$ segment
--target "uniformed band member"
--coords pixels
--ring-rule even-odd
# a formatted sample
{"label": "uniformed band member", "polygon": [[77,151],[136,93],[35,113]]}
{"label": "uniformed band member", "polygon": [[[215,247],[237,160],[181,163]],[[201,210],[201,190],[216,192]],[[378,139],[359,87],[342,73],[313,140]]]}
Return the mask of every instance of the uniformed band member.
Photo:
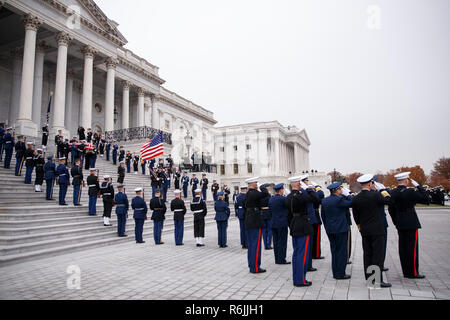
{"label": "uniformed band member", "polygon": [[135,235],[136,243],[146,243],[143,239],[143,228],[145,220],[147,220],[147,209],[148,211],[147,205],[142,197],[142,188],[135,188],[136,197],[132,199],[132,208],[134,211],[133,217],[135,221]]}
{"label": "uniformed band member", "polygon": [[248,247],[246,238],[245,221],[243,205],[243,201],[245,197],[245,195],[248,189],[247,186],[241,186],[240,188],[240,192],[235,199],[234,205],[235,209],[235,214],[238,218],[239,220],[240,232],[240,242],[243,249],[247,249]]}
{"label": "uniformed band member", "polygon": [[318,203],[314,205],[314,209],[317,221],[317,223],[312,223],[312,224],[314,231],[313,239],[312,244],[313,244],[312,253],[312,259],[324,259],[324,258],[321,254],[321,231],[322,221],[320,217],[320,205],[322,200],[325,196],[324,192],[322,190],[321,186],[315,183],[313,183],[315,187],[316,195],[317,195],[319,199],[319,203]]}
{"label": "uniformed band member", "polygon": [[202,196],[205,201],[207,200],[207,195],[206,197],[208,185],[208,180],[205,173],[202,174],[202,179],[200,183],[202,191]]}
{"label": "uniformed band member", "polygon": [[42,154],[43,150],[41,149],[37,149],[37,153],[35,157],[34,156],[34,161],[36,169],[35,180],[35,192],[42,192],[42,186],[44,178],[44,169],[45,161]]}
{"label": "uniformed band member", "polygon": [[120,161],[120,164],[118,168],[118,176],[117,183],[119,184],[123,184],[125,176],[125,172],[124,161]]}
{"label": "uniformed band member", "polygon": [[46,182],[46,200],[53,200],[53,189],[55,181],[56,171],[56,166],[54,162],[53,164],[53,156],[48,156],[47,159],[48,161],[45,163],[44,168],[44,178]]}
{"label": "uniformed band member", "polygon": [[272,215],[270,211],[269,205],[269,201],[271,196],[267,188],[271,185],[269,184],[265,184],[260,187],[260,191],[265,195],[261,200],[260,207],[261,205],[261,214],[264,224],[262,229],[263,239],[265,250],[272,250],[272,227],[271,229],[272,221]]}
{"label": "uniformed band member", "polygon": [[17,143],[13,144],[14,147],[16,152],[15,157],[16,157],[15,176],[21,176],[22,166],[23,168],[24,156],[26,148],[25,144],[23,141],[23,136],[18,136],[18,140]]}
{"label": "uniformed band member", "polygon": [[216,220],[218,232],[218,244],[221,249],[227,247],[227,234],[228,220],[230,215],[230,211],[229,206],[224,200],[224,192],[219,192],[218,195],[218,200],[214,204],[214,208],[216,213],[214,219]]}
{"label": "uniformed band member", "polygon": [[57,168],[56,169],[57,185],[59,185],[59,205],[67,206],[66,205],[68,204],[65,202],[65,199],[68,187],[70,184],[70,177],[69,172],[65,164],[66,159],[65,157],[61,157],[60,159],[59,157],[59,164]]}
{"label": "uniformed band member", "polygon": [[183,196],[186,200],[188,193],[188,187],[190,180],[189,182],[189,177],[188,177],[186,172],[184,172],[181,181],[183,188]]}
{"label": "uniformed band member", "polygon": [[32,173],[34,169],[34,162],[35,152],[33,148],[33,143],[28,141],[27,145],[27,149],[25,151],[24,156],[25,160],[26,172],[24,182],[26,184],[31,184],[32,182]]}
{"label": "uniformed band member", "polygon": [[290,234],[292,238],[293,247],[294,251],[292,257],[293,279],[293,285],[299,287],[310,286],[312,283],[306,280],[306,274],[309,268],[309,257],[311,254],[310,245],[311,237],[313,234],[313,230],[309,218],[307,210],[307,203],[311,201],[311,197],[307,192],[309,191],[301,190],[300,182],[304,176],[297,176],[288,179],[291,184],[292,191],[286,198],[287,217],[290,228]]}
{"label": "uniformed band member", "polygon": [[42,148],[45,153],[47,149],[48,138],[49,132],[48,125],[46,122],[44,126],[42,129]]}
{"label": "uniformed band member", "polygon": [[366,174],[358,177],[357,182],[361,184],[362,191],[352,199],[353,217],[362,237],[363,255],[364,270],[366,280],[371,276],[372,272],[369,273],[369,266],[378,266],[381,278],[379,284],[382,288],[391,287],[391,283],[384,283],[382,274],[384,255],[384,244],[386,235],[386,231],[380,211],[380,208],[390,203],[390,194],[384,189],[379,192],[371,192],[375,187],[372,174]]}
{"label": "uniformed band member", "polygon": [[288,224],[286,202],[285,204],[286,198],[283,194],[284,194],[284,185],[285,184],[281,183],[274,186],[275,195],[270,198],[269,203],[269,208],[272,214],[272,227],[273,241],[275,261],[276,264],[282,264],[282,265],[292,263],[286,261],[287,244],[288,234]]}
{"label": "uniformed band member", "polygon": [[125,157],[125,149],[124,151],[123,146],[120,146],[119,151],[119,162],[124,161]]}
{"label": "uniformed band member", "polygon": [[[405,278],[415,278],[420,279],[426,276],[419,274],[419,242],[418,231],[421,227],[415,208],[416,203],[421,203],[427,205],[429,204],[429,199],[424,188],[415,181],[409,178],[410,172],[404,172],[394,176],[398,181],[398,187],[391,191],[391,203],[389,206],[389,213],[398,232],[399,244],[399,255],[403,274]],[[410,181],[415,188],[408,188]]]}
{"label": "uniformed band member", "polygon": [[116,207],[116,211],[118,227],[118,237],[128,237],[125,233],[126,225],[126,221],[128,217],[129,202],[124,190],[124,185],[120,185],[116,188],[118,188],[118,192],[115,196],[114,198],[114,202]]}
{"label": "uniformed band member", "polygon": [[111,142],[109,138],[107,138],[106,141],[106,148],[105,146],[106,152],[106,161],[110,161],[110,156],[111,146]]}
{"label": "uniformed band member", "polygon": [[174,190],[175,198],[171,202],[171,210],[174,214],[174,222],[175,228],[174,232],[175,240],[175,245],[179,246],[183,245],[184,223],[184,217],[187,211],[186,209],[185,202],[181,198],[181,190]]}
{"label": "uniformed band member", "polygon": [[113,161],[113,165],[116,165],[117,163],[117,158],[119,146],[118,145],[116,142],[116,140],[114,140],[112,156]]}
{"label": "uniformed band member", "polygon": [[97,199],[100,195],[100,189],[99,180],[96,174],[96,168],[90,168],[90,174],[87,179],[88,190],[89,202],[89,215],[96,215],[96,207]]}
{"label": "uniformed band member", "polygon": [[262,254],[261,250],[262,234],[262,227],[265,225],[261,215],[261,201],[265,196],[262,192],[258,191],[258,187],[257,184],[259,177],[247,179],[245,182],[248,184],[248,190],[243,201],[244,216],[245,222],[246,236],[248,247],[248,265],[251,273],[257,274],[266,272],[266,270],[260,267]]}
{"label": "uniformed band member", "polygon": [[108,175],[104,175],[104,180],[100,186],[100,192],[102,196],[103,200],[104,208],[103,221],[104,219],[104,226],[113,226],[110,222],[112,208],[114,204],[114,189],[111,182],[110,181],[110,176]]}
{"label": "uniformed band member", "polygon": [[322,202],[321,215],[325,230],[329,239],[332,258],[332,267],[333,277],[338,280],[350,279],[352,277],[345,273],[348,255],[347,252],[347,243],[349,227],[346,215],[347,208],[350,208],[352,203],[351,196],[347,197],[343,197],[343,192],[347,193],[347,190],[341,188],[342,182],[335,182],[327,187],[330,191],[331,195],[323,199]]}
{"label": "uniformed band member", "polygon": [[157,245],[164,244],[161,240],[162,231],[165,218],[165,214],[167,210],[165,203],[163,199],[161,199],[161,192],[158,188],[155,192],[155,196],[151,199],[149,204],[150,208],[153,212],[151,218],[153,220],[154,224],[153,232],[155,244]]}
{"label": "uniformed band member", "polygon": [[81,160],[79,159],[75,159],[75,165],[72,167],[70,172],[73,179],[72,181],[73,189],[73,204],[76,206],[82,206],[80,203],[81,198],[81,194],[82,188],[85,184],[82,170],[81,165]]}
{"label": "uniformed band member", "polygon": [[194,198],[195,194],[195,190],[197,190],[197,186],[199,182],[198,179],[195,174],[192,174],[192,179],[191,177],[190,183],[192,186],[192,195]]}
{"label": "uniformed band member", "polygon": [[196,242],[197,247],[201,247],[204,246],[203,239],[205,236],[204,228],[205,230],[205,217],[207,213],[207,207],[206,202],[202,200],[201,193],[201,189],[196,189],[194,192],[194,197],[191,201],[190,208],[193,213],[194,217],[194,235]]}
{"label": "uniformed band member", "polygon": [[12,128],[7,128],[7,131],[3,138],[4,147],[5,155],[4,164],[4,168],[9,169],[10,169],[10,164],[12,157],[13,150],[15,145],[14,140],[14,138],[12,134]]}

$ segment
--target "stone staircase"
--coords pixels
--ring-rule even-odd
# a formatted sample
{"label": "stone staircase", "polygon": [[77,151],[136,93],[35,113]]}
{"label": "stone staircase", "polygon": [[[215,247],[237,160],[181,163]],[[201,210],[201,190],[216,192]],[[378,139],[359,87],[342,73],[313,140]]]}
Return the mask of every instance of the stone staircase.
{"label": "stone staircase", "polygon": [[[27,185],[23,183],[25,172],[24,167],[21,178],[14,176],[15,160],[13,156],[10,170],[3,168],[3,162],[0,163],[0,234],[0,266],[62,254],[129,241],[134,241],[134,226],[133,211],[129,209],[129,216],[127,220],[126,232],[129,236],[125,238],[117,238],[117,224],[114,208],[111,221],[114,227],[104,227],[102,218],[103,208],[102,200],[98,198],[97,207],[97,216],[88,216],[88,203],[87,188],[83,188],[81,200],[82,207],[75,207],[72,203],[73,188],[69,187],[66,198],[66,202],[70,206],[58,206],[58,197],[59,187],[55,185],[53,193],[54,201],[45,201],[45,193],[35,193],[34,188],[34,171],[32,185]],[[134,197],[134,189],[139,186],[144,188],[147,205],[151,197],[151,190],[150,179],[139,172],[136,176],[134,173],[126,174],[124,183],[129,201]],[[111,175],[113,181],[113,185],[117,187],[117,168],[99,156],[95,167],[100,170],[100,182],[105,174]],[[174,225],[173,220],[173,214],[169,209],[167,213],[163,233],[166,237],[173,236]],[[151,212],[144,226],[144,240],[153,244],[153,224],[150,218]],[[191,190],[185,201],[188,209],[185,220],[185,230],[193,229],[193,221],[192,214],[189,209],[189,202],[191,198]],[[211,198],[207,201],[208,213],[205,220],[206,224],[214,223],[214,205]],[[173,198],[174,184],[167,193],[168,206]],[[189,239],[192,235],[185,231],[185,238]],[[85,177],[90,173],[83,170]],[[230,219],[235,219],[233,212]],[[46,190],[44,181],[43,190]]]}

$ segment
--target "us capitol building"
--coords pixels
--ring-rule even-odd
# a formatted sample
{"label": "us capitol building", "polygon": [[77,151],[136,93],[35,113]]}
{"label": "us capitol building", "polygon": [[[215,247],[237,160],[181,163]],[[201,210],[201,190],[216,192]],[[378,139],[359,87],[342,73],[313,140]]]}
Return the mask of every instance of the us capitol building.
{"label": "us capitol building", "polygon": [[[92,0],[0,0],[0,96],[0,122],[14,127],[16,135],[21,134],[39,145],[43,125],[47,122],[47,108],[50,100],[49,145],[58,130],[63,130],[64,136],[69,138],[77,134],[78,124],[117,139],[122,144],[128,146],[134,142],[135,146],[151,137],[159,130],[164,131],[165,154],[171,153],[176,164],[186,161],[192,153],[208,155],[214,165],[217,179],[231,187],[238,187],[248,176],[259,176],[266,182],[285,182],[290,175],[311,172],[309,164],[309,151],[310,141],[305,131],[293,126],[286,127],[276,121],[242,124],[218,128],[212,112],[163,87],[165,81],[159,75],[159,68],[125,48],[127,41],[118,29],[118,23],[109,19]],[[324,185],[330,182],[325,174],[314,172],[311,180]]]}

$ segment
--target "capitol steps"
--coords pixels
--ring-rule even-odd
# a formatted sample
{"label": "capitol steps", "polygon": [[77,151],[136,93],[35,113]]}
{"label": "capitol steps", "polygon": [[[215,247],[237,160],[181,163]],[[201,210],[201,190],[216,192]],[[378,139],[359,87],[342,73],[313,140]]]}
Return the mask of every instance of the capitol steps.
{"label": "capitol steps", "polygon": [[[117,237],[117,219],[113,209],[111,222],[114,227],[104,227],[102,218],[103,206],[101,197],[97,202],[97,216],[88,216],[88,203],[87,188],[83,189],[81,200],[82,207],[72,206],[72,199],[73,188],[69,186],[66,198],[67,206],[59,206],[57,202],[59,187],[55,185],[53,193],[54,201],[45,201],[45,193],[34,193],[34,171],[31,185],[24,185],[25,167],[20,178],[14,176],[14,158],[9,170],[3,168],[3,163],[0,163],[0,178],[3,182],[0,186],[0,265],[6,265],[78,251],[129,241],[134,241],[134,220],[130,208],[126,231],[129,237],[123,238]],[[134,187],[144,187],[146,191],[145,199],[148,205],[151,195],[150,178],[140,174],[126,174],[125,180],[126,192],[130,201],[134,196]],[[113,179],[113,185],[117,186],[116,179],[117,167],[99,157],[96,166],[100,171],[100,177],[108,173]],[[189,209],[189,202],[191,198],[191,189],[188,197],[185,201],[188,209],[185,219],[185,238],[192,238],[193,219]],[[164,237],[173,236],[174,227],[173,214],[169,209],[167,213],[163,231]],[[144,226],[144,239],[153,244],[153,223],[150,219],[151,212]],[[206,224],[214,223],[214,208],[213,201],[207,201],[208,211],[206,218]],[[172,189],[168,191],[168,207],[173,197],[173,184]],[[89,174],[84,170],[85,177]],[[45,190],[45,181],[42,189]]]}

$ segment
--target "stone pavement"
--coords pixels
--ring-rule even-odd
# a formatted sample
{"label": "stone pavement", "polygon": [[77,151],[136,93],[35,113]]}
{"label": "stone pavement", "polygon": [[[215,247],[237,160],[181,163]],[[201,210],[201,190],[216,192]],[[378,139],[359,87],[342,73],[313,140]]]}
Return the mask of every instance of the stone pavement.
{"label": "stone pavement", "polygon": [[[390,220],[386,266],[390,269],[386,274],[386,278],[394,286],[389,289],[367,289],[363,275],[361,237],[353,225],[353,238],[352,263],[346,270],[353,277],[349,280],[336,281],[332,278],[329,245],[326,235],[322,238],[323,259],[312,263],[319,271],[306,274],[308,279],[314,284],[307,288],[297,288],[292,285],[292,265],[280,266],[274,264],[273,251],[263,251],[262,266],[269,272],[258,275],[250,274],[247,267],[246,252],[239,245],[238,220],[231,221],[228,231],[228,248],[222,249],[217,247],[217,230],[214,224],[206,228],[206,247],[196,248],[191,229],[185,232],[185,245],[180,247],[174,245],[173,234],[163,235],[164,245],[155,246],[152,239],[147,238],[145,244],[139,245],[131,242],[8,266],[0,268],[0,299],[193,299],[235,299],[290,300],[369,299],[373,300],[450,299],[450,234],[450,209],[428,209],[418,211],[423,229],[419,232],[420,246],[420,270],[427,278],[419,280],[406,279],[402,278],[397,246],[397,234]],[[67,272],[70,265],[78,266],[80,270],[80,289],[68,289],[72,275]],[[292,244],[289,238],[288,259],[292,253]]]}

